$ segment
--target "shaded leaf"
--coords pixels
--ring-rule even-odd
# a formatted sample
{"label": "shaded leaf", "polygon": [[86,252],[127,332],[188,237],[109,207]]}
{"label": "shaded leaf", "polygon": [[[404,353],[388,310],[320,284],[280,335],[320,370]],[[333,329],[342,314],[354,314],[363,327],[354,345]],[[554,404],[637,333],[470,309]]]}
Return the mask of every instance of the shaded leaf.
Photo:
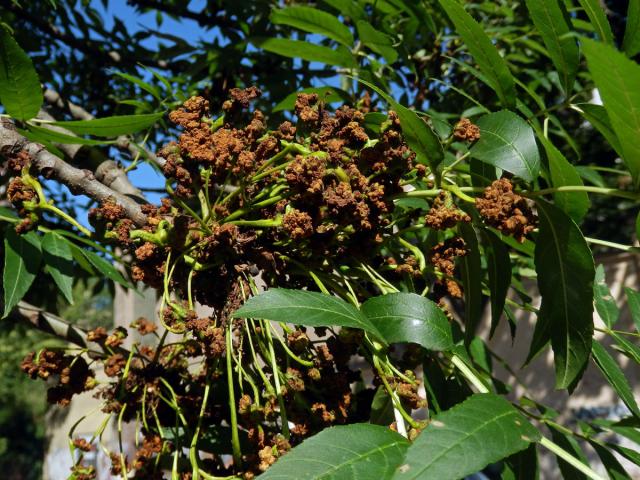
{"label": "shaded leaf", "polygon": [[393,41],[391,37],[384,33],[375,29],[368,21],[359,20],[356,25],[360,41],[372,51],[382,56],[388,63],[392,63],[396,61],[398,57],[398,53],[396,49],[393,45]]}
{"label": "shaded leaf", "polygon": [[592,350],[595,363],[602,372],[609,383],[614,389],[631,412],[635,415],[640,418],[640,410],[637,404],[632,390],[622,370],[611,356],[601,344],[594,340]]}
{"label": "shaded leaf", "polygon": [[340,66],[355,68],[357,64],[353,56],[349,50],[343,47],[339,47],[335,49],[303,41],[278,38],[253,38],[251,41],[255,46],[262,49],[279,55],[291,58],[298,58],[309,61],[315,61],[329,65]]}
{"label": "shaded leaf", "polygon": [[[544,147],[548,158],[551,180],[553,187],[572,186],[584,186],[579,173],[575,169],[562,154],[549,140],[544,137],[539,138]],[[591,206],[587,192],[556,192],[554,195],[554,201],[555,205],[569,215],[575,223],[580,223]]]}
{"label": "shaded leaf", "polygon": [[372,323],[354,306],[336,297],[316,292],[278,288],[272,288],[247,300],[233,315],[236,318],[257,318],[275,321],[315,327],[326,326],[339,326],[357,328],[373,333],[382,338],[380,333]]}
{"label": "shaded leaf", "polygon": [[160,119],[164,116],[164,112],[135,115],[124,115],[88,120],[66,121],[52,122],[52,125],[60,126],[73,132],[80,135],[92,135],[102,137],[114,137],[133,133],[152,126]]}
{"label": "shaded leaf", "polygon": [[636,328],[636,330],[640,331],[640,293],[632,289],[625,287],[625,291],[627,299],[627,302],[631,316]]}
{"label": "shaded leaf", "polygon": [[140,87],[144,91],[150,94],[158,100],[162,101],[162,95],[159,89],[155,86],[146,82],[139,78],[132,75],[121,72],[112,72],[116,75]]}
{"label": "shaded leaf", "polygon": [[566,97],[572,90],[579,64],[579,52],[575,37],[568,35],[572,30],[569,22],[567,13],[562,2],[558,0],[526,0],[526,4],[534,24],[539,31],[552,61],[558,72]]}
{"label": "shaded leaf", "polygon": [[439,0],[440,4],[454,24],[457,32],[462,38],[489,83],[495,91],[503,105],[508,108],[515,108],[516,100],[515,82],[504,59],[499,54],[496,48],[486,34],[483,27],[474,20],[456,0]]}
{"label": "shaded leaf", "polygon": [[48,232],[43,236],[42,243],[43,259],[49,272],[60,291],[69,303],[73,304],[73,280],[74,276],[73,261],[73,256],[67,240],[52,232]]}
{"label": "shaded leaf", "polygon": [[416,343],[430,350],[447,350],[453,346],[453,341],[450,323],[442,311],[434,302],[414,293],[392,293],[371,298],[361,306],[361,311],[373,325],[374,324],[385,340],[389,343]]}
{"label": "shaded leaf", "polygon": [[625,32],[623,42],[623,49],[629,57],[635,56],[640,50],[640,0],[629,0],[626,22]]}
{"label": "shaded leaf", "polygon": [[540,475],[536,445],[533,442],[529,447],[511,456],[505,460],[505,468],[502,474],[502,480],[538,480]]}
{"label": "shaded leaf", "polygon": [[622,149],[618,138],[611,125],[607,112],[603,106],[594,104],[581,103],[574,105],[590,123],[600,132],[618,155],[622,157]]}
{"label": "shaded leaf", "polygon": [[533,181],[538,177],[540,168],[540,158],[533,131],[529,125],[519,116],[509,111],[504,110],[499,112],[488,114],[478,119],[477,124],[482,132],[480,138],[470,150],[471,156],[484,162],[507,171],[522,178],[527,181]]}
{"label": "shaded leaf", "polygon": [[640,66],[615,49],[607,45],[584,38],[582,42],[589,69],[601,96],[612,126],[620,143],[623,159],[633,178],[635,188],[640,187],[640,144],[637,140],[640,136],[640,88],[638,88],[638,78],[640,78]]}
{"label": "shaded leaf", "polygon": [[258,477],[262,480],[277,479],[304,480],[343,480],[348,478],[359,479],[382,479],[389,478],[394,470],[401,462],[409,444],[408,440],[386,427],[368,424],[352,424],[354,425],[330,427],[304,441],[281,458],[263,474]]}
{"label": "shaded leaf", "polygon": [[579,0],[580,5],[582,6],[590,21],[596,33],[601,41],[613,46],[614,42],[612,31],[606,15],[599,0]]}
{"label": "shaded leaf", "polygon": [[[577,442],[573,437],[568,435],[553,428],[551,428],[551,432],[553,441],[566,451],[586,465],[589,465],[588,460]],[[587,480],[587,477],[573,466],[565,461],[562,457],[557,456],[558,465],[561,473],[564,480]]]}
{"label": "shaded leaf", "polygon": [[614,298],[612,296],[609,288],[606,282],[604,267],[603,264],[597,265],[594,283],[594,295],[595,307],[598,314],[608,328],[612,328],[619,318],[619,310]]}
{"label": "shaded leaf", "polygon": [[465,342],[468,343],[473,339],[482,314],[482,276],[481,261],[477,238],[474,228],[469,223],[461,223],[458,228],[461,237],[464,239],[468,253],[459,260],[460,270],[460,275],[462,280],[465,305]]}
{"label": "shaded leaf", "polygon": [[20,120],[26,120],[36,116],[43,102],[43,96],[39,78],[31,60],[5,28],[0,24],[0,101],[9,115]]}
{"label": "shaded leaf", "polygon": [[[555,358],[556,388],[571,388],[579,379],[589,359],[593,332],[593,282],[595,275],[595,268],[591,252],[580,230],[570,218],[558,208],[543,200],[538,200],[539,234],[535,245],[535,262],[538,286],[542,299],[534,336],[541,340],[550,338]],[[536,353],[532,350],[529,357]]]}
{"label": "shaded leaf", "polygon": [[14,306],[18,304],[27,292],[35,279],[39,270],[42,256],[39,236],[33,232],[22,235],[18,235],[12,227],[5,230],[4,246],[5,252],[3,277],[4,297],[4,309],[3,318],[9,314]]}
{"label": "shaded leaf", "polygon": [[130,283],[126,281],[122,275],[111,263],[92,251],[88,250],[80,249],[76,246],[72,246],[72,250],[78,249],[96,269],[108,278],[126,288],[132,289],[134,288]]}
{"label": "shaded leaf", "polygon": [[490,336],[492,337],[499,323],[500,318],[503,312],[507,294],[511,281],[512,271],[511,262],[507,246],[492,232],[488,230],[484,230],[485,237],[487,238],[488,244],[485,249],[489,283],[491,307],[491,323]]}
{"label": "shaded leaf", "polygon": [[294,6],[281,9],[275,9],[270,16],[270,20],[276,24],[282,24],[291,26],[307,32],[320,34],[337,41],[348,47],[353,46],[353,37],[348,27],[342,23],[339,19],[332,15],[316,8],[301,6]]}
{"label": "shaded leaf", "polygon": [[393,480],[408,479],[422,479],[455,480],[479,471],[487,465],[524,449],[539,438],[539,433],[507,400],[495,394],[476,394],[447,411],[436,416],[428,425],[409,448],[402,464],[396,471]]}
{"label": "shaded leaf", "polygon": [[611,480],[627,480],[631,477],[610,450],[604,445],[596,441],[591,440],[589,443],[596,452],[599,458],[606,470]]}

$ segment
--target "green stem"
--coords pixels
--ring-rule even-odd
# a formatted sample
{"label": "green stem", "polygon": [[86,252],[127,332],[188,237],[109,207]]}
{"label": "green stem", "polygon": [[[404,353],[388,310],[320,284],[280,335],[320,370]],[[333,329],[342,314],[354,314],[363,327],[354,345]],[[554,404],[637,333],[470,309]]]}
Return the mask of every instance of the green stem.
{"label": "green stem", "polygon": [[590,243],[604,246],[617,249],[624,251],[633,251],[635,247],[628,245],[621,244],[604,240],[594,238],[590,237],[585,237],[585,240]]}
{"label": "green stem", "polygon": [[242,468],[242,455],[240,445],[235,398],[232,369],[232,356],[231,323],[229,323],[226,328],[226,362],[230,412],[231,432],[232,449],[234,462],[234,466],[237,470]]}
{"label": "green stem", "polygon": [[270,328],[266,328],[266,334],[269,344],[269,350],[271,363],[274,379],[276,393],[279,403],[283,434],[287,440],[290,436],[290,434],[284,400],[282,393],[279,376],[279,370],[276,361],[275,352],[273,346],[273,340],[271,334]]}
{"label": "green stem", "polygon": [[557,456],[561,458],[578,470],[585,474],[588,477],[593,480],[605,480],[605,478],[599,475],[588,466],[583,463],[561,447],[545,437],[542,437],[539,441],[540,445],[546,448]]}
{"label": "green stem", "polygon": [[45,203],[40,205],[43,210],[47,210],[61,218],[77,228],[79,231],[88,237],[92,237],[92,233],[88,229],[81,225],[74,219],[66,213],[53,205]]}
{"label": "green stem", "polygon": [[530,197],[535,197],[554,193],[571,192],[582,192],[593,193],[630,199],[633,200],[640,200],[640,193],[632,192],[611,188],[588,186],[561,186],[559,187],[549,188],[536,191],[527,191],[519,192],[523,195]]}
{"label": "green stem", "polygon": [[202,422],[206,408],[210,391],[211,380],[208,379],[205,386],[202,403],[196,427],[190,446],[189,456],[192,466],[193,480],[199,480],[199,476],[200,470],[198,464],[197,446],[199,434],[202,426]]}
{"label": "green stem", "polygon": [[241,226],[260,227],[266,228],[273,227],[278,227],[282,225],[282,218],[279,216],[274,219],[247,220],[233,220],[225,223]]}

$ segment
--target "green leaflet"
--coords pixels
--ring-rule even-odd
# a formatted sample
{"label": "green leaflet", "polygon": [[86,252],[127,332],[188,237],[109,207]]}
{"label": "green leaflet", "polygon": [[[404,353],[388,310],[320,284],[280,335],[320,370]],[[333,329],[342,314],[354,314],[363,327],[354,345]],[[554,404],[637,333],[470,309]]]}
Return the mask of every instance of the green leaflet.
{"label": "green leaflet", "polygon": [[36,116],[43,102],[43,96],[39,78],[31,60],[5,28],[0,24],[0,101],[5,108],[7,113],[16,119],[27,120]]}
{"label": "green leaflet", "polygon": [[436,172],[438,166],[444,158],[444,153],[442,145],[437,136],[429,125],[415,112],[401,105],[391,97],[374,85],[359,78],[359,82],[372,89],[388,102],[399,118],[404,138],[407,143],[416,154],[416,160],[421,163],[429,165],[433,172]]}
{"label": "green leaflet", "polygon": [[598,88],[613,128],[620,143],[624,161],[633,178],[635,189],[640,188],[640,144],[637,140],[640,136],[640,88],[638,88],[638,78],[640,78],[640,66],[615,49],[607,45],[583,38],[582,42],[589,69]]}
{"label": "green leaflet", "polygon": [[132,75],[121,72],[114,72],[114,76],[115,75],[122,78],[140,87],[144,91],[152,95],[156,99],[161,101],[163,100],[162,95],[159,89],[155,86],[146,82],[139,78]]}
{"label": "green leaflet", "polygon": [[257,47],[279,55],[291,58],[299,58],[308,61],[314,61],[330,65],[357,68],[357,63],[350,51],[342,46],[335,49],[303,41],[280,38],[254,38],[250,41]]}
{"label": "green leaflet", "polygon": [[[546,151],[551,177],[552,187],[571,186],[582,186],[584,185],[580,176],[576,170],[561,153],[547,138],[540,136],[539,138]],[[578,224],[579,224],[591,206],[587,192],[555,192],[554,197],[555,205],[566,213]]]}
{"label": "green leaflet", "polygon": [[88,139],[81,137],[70,135],[46,128],[31,124],[29,124],[28,128],[30,132],[35,133],[40,138],[52,142],[62,144],[100,145],[102,145],[114,143],[114,141],[98,140]]}
{"label": "green leaflet", "polygon": [[440,308],[432,301],[413,293],[393,293],[368,299],[361,307],[361,312],[374,324],[385,340],[389,343],[409,342],[418,344],[429,350],[447,350],[453,346],[453,339],[450,323]]}
{"label": "green leaflet", "polygon": [[581,103],[575,105],[583,115],[605,138],[618,155],[622,157],[622,148],[615,132],[614,132],[606,110],[602,105]]}
{"label": "green leaflet", "polygon": [[540,157],[532,128],[519,116],[512,112],[505,110],[485,115],[476,122],[481,131],[481,137],[470,150],[471,156],[484,162],[512,173],[530,182],[538,177],[540,169]]}
{"label": "green leaflet", "polygon": [[629,4],[627,12],[627,19],[625,32],[623,42],[623,49],[629,57],[635,56],[640,50],[640,0],[629,0]]}
{"label": "green leaflet", "polygon": [[48,232],[43,236],[42,243],[43,259],[47,267],[47,270],[54,280],[60,291],[65,297],[69,303],[73,304],[73,280],[74,276],[73,261],[73,256],[67,240],[52,232]]}
{"label": "green leaflet", "polygon": [[78,259],[78,255],[84,256],[97,270],[111,280],[129,289],[135,289],[135,287],[125,280],[122,275],[111,263],[92,251],[80,248],[75,245],[70,244],[74,258],[80,263]]}
{"label": "green leaflet", "polygon": [[356,24],[360,41],[373,52],[382,56],[388,63],[392,63],[396,61],[398,57],[398,53],[395,47],[394,48],[392,38],[388,35],[372,27],[369,22],[361,20]]}
{"label": "green leaflet", "polygon": [[22,299],[29,289],[38,274],[42,256],[40,238],[33,231],[23,235],[19,235],[10,227],[5,230],[4,244],[5,252],[3,277],[4,297],[4,307],[3,318],[7,316],[11,311]]}
{"label": "green leaflet", "polygon": [[393,480],[417,479],[424,480],[456,480],[477,472],[486,466],[524,449],[540,438],[538,431],[505,399],[493,394],[477,394],[470,397],[462,403],[434,417],[428,425],[409,448],[402,464],[396,471]]}
{"label": "green leaflet", "polygon": [[353,425],[330,427],[304,441],[285,455],[263,474],[259,476],[259,480],[317,480],[374,479],[389,479],[395,468],[401,462],[409,444],[408,440],[386,427],[368,424],[351,424]]}
{"label": "green leaflet", "polygon": [[512,269],[508,248],[494,233],[486,228],[483,232],[488,241],[485,249],[490,293],[491,309],[491,324],[490,335],[492,337],[498,325],[503,311],[508,290],[511,283]]}
{"label": "green leaflet", "polygon": [[477,238],[475,231],[472,225],[465,223],[461,223],[458,228],[460,235],[465,241],[468,253],[459,260],[460,270],[460,274],[462,281],[465,304],[465,342],[468,343],[473,339],[482,314],[482,276],[481,261]]}
{"label": "green leaflet", "polygon": [[597,266],[594,283],[594,301],[596,310],[598,314],[608,328],[612,328],[619,318],[619,309],[605,281],[605,273],[603,265],[601,264]]}
{"label": "green leaflet", "polygon": [[357,328],[370,332],[381,338],[381,334],[371,322],[354,306],[336,297],[316,292],[278,288],[273,288],[247,300],[244,305],[232,315],[236,318],[259,318],[274,321],[309,326],[339,326]]}
{"label": "green leaflet", "polygon": [[579,51],[574,37],[568,35],[572,30],[569,22],[567,13],[562,2],[558,0],[526,0],[526,4],[534,24],[539,31],[552,61],[558,72],[566,96],[569,97],[573,87],[579,64]]}
{"label": "green leaflet", "polygon": [[281,9],[275,9],[270,16],[271,21],[276,24],[282,24],[291,26],[307,32],[320,34],[332,39],[348,47],[353,46],[353,37],[348,27],[341,22],[338,18],[324,11],[315,8],[302,6],[294,6]]}
{"label": "green leaflet", "polygon": [[556,388],[571,388],[579,380],[590,356],[593,331],[593,284],[595,269],[591,252],[580,230],[564,212],[546,201],[539,199],[537,203],[540,224],[538,237],[535,243],[535,262],[538,286],[542,299],[529,359],[550,338],[555,357]]}
{"label": "green leaflet", "polygon": [[614,46],[614,41],[613,36],[609,22],[599,0],[579,0],[580,4],[589,18],[592,25],[600,40],[605,43]]}
{"label": "green leaflet", "polygon": [[464,41],[469,51],[486,77],[489,83],[496,92],[503,105],[508,108],[515,109],[516,99],[515,82],[504,59],[499,54],[496,48],[486,34],[484,30],[465,10],[456,0],[439,0],[440,4],[454,24],[457,31]]}
{"label": "green leaflet", "polygon": [[52,125],[60,126],[79,135],[92,135],[102,137],[115,137],[134,133],[141,130],[152,126],[165,115],[163,111],[158,113],[134,115],[120,115],[109,117],[89,120],[67,121],[52,122]]}
{"label": "green leaflet", "polygon": [[640,418],[640,411],[634,397],[634,394],[624,373],[613,358],[601,344],[594,340],[592,347],[594,361],[609,383],[618,394],[624,403],[635,416]]}

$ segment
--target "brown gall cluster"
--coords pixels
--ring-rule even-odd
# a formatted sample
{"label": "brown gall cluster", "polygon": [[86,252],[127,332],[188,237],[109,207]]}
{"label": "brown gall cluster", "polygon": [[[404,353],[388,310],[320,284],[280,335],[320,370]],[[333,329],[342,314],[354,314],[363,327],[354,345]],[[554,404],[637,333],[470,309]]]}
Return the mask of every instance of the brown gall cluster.
{"label": "brown gall cluster", "polygon": [[482,197],[476,198],[476,206],[481,216],[487,224],[499,230],[504,234],[513,236],[520,243],[524,242],[526,236],[537,227],[537,218],[525,198],[515,193],[511,182],[504,178],[495,181],[485,189]]}

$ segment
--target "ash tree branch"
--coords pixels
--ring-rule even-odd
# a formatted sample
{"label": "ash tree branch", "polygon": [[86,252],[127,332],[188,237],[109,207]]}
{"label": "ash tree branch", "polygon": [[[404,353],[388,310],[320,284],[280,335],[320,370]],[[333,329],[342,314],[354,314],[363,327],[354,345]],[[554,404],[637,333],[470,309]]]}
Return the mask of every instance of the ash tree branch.
{"label": "ash tree branch", "polygon": [[83,194],[99,202],[110,200],[115,202],[124,208],[126,214],[136,225],[141,226],[145,225],[148,217],[142,212],[140,204],[131,198],[110,188],[97,180],[91,171],[78,169],[70,165],[63,160],[49,152],[42,145],[30,141],[17,132],[13,123],[7,119],[3,119],[0,123],[0,152],[7,152],[24,150],[31,156],[33,166],[46,178],[56,180],[65,185],[75,194]]}
{"label": "ash tree branch", "polygon": [[39,330],[74,344],[82,348],[88,347],[87,333],[86,331],[73,325],[57,316],[21,300],[8,316],[13,320],[22,322],[34,327]]}

